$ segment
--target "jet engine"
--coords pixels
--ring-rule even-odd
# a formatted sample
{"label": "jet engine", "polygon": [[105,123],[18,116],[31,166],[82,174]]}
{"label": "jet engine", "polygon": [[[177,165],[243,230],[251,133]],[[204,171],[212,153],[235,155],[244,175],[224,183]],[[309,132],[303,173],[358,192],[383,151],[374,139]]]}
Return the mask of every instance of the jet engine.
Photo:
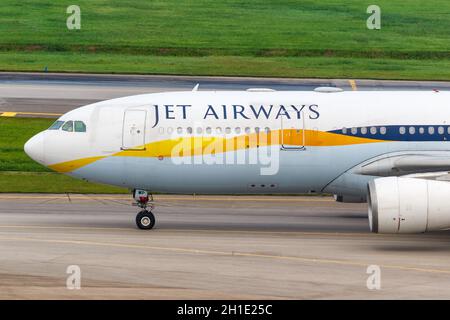
{"label": "jet engine", "polygon": [[368,185],[368,212],[370,228],[372,232],[379,233],[420,233],[428,231],[435,231],[450,228],[450,183],[448,182],[412,178],[390,177],[373,179]]}

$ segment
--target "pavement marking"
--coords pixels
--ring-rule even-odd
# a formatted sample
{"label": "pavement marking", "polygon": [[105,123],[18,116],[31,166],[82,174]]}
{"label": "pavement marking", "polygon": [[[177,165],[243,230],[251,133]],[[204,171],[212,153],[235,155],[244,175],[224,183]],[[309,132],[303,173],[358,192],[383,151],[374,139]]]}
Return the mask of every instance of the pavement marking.
{"label": "pavement marking", "polygon": [[64,115],[60,113],[45,113],[29,112],[16,112],[16,114],[21,115],[28,115],[45,116],[59,116],[57,117]]}
{"label": "pavement marking", "polygon": [[[179,233],[185,233],[189,232],[198,233],[233,233],[258,234],[265,235],[269,234],[288,235],[313,236],[342,236],[346,237],[357,236],[381,237],[383,235],[366,232],[367,233],[321,232],[288,231],[271,231],[239,230],[209,229],[155,229],[149,232],[158,234],[163,233],[170,233],[174,232]],[[130,231],[143,233],[139,230],[131,228],[109,227],[91,227],[59,226],[26,225],[0,225],[0,229],[29,229],[70,230],[111,230]],[[393,235],[394,238],[397,235]]]}
{"label": "pavement marking", "polygon": [[57,229],[64,230],[120,230],[127,231],[134,230],[129,228],[111,227],[82,227],[60,226],[51,226],[29,225],[0,225],[0,229],[13,229],[17,228],[22,229],[42,229],[59,230]]}
{"label": "pavement marking", "polygon": [[[197,254],[223,256],[236,257],[259,258],[266,259],[320,264],[352,266],[366,268],[373,263],[370,262],[362,262],[358,261],[320,258],[305,257],[297,256],[273,255],[269,254],[245,252],[233,251],[225,251],[175,247],[170,247],[152,246],[136,244],[129,244],[106,242],[102,242],[78,240],[44,239],[11,237],[9,238],[0,237],[0,241],[16,241],[49,243],[54,244],[63,244],[89,246],[98,246],[118,248],[137,249],[153,250],[158,251],[172,252],[184,254]],[[382,268],[415,272],[438,274],[445,274],[450,275],[450,270],[440,269],[426,268],[411,266],[384,264],[378,265]]]}
{"label": "pavement marking", "polygon": [[0,111],[1,112],[1,116],[6,117],[14,117],[17,115],[28,115],[45,116],[60,116],[63,114],[59,113],[44,113],[30,112],[26,112]]}
{"label": "pavement marking", "polygon": [[348,80],[351,86],[353,91],[357,91],[357,87],[356,82],[355,80]]}
{"label": "pavement marking", "polygon": [[[42,195],[44,196],[34,196],[26,195],[22,196],[18,195],[19,196],[14,196],[0,195],[0,200],[5,199],[13,199],[17,200],[22,199],[59,199],[68,200],[67,196],[66,194],[62,194],[60,195],[48,196]],[[131,197],[127,197],[123,196],[124,197],[116,196],[118,197],[110,196],[95,197],[89,196],[72,196],[71,199],[89,200],[106,199],[104,200],[111,199],[123,199],[132,200]]]}
{"label": "pavement marking", "polygon": [[1,115],[3,117],[14,117],[18,114],[15,112],[2,112]]}
{"label": "pavement marking", "polygon": [[[241,230],[213,229],[212,228],[204,229],[174,228],[166,228],[162,229],[156,228],[149,232],[158,234],[182,233],[208,233],[237,234],[244,233],[244,234],[267,235],[280,235],[287,236],[291,235],[296,236],[323,236],[340,238],[338,237],[363,237],[374,240],[386,238],[394,239],[399,239],[399,234],[380,234],[368,232],[363,233],[361,232],[340,232],[332,231],[328,232],[306,231],[269,231],[271,230],[264,231],[243,229]],[[138,233],[143,234],[145,233],[134,228],[111,227],[94,227],[72,226],[55,226],[33,225],[0,225],[0,229],[32,229],[65,230],[110,231],[108,230],[117,231],[130,231],[134,234]],[[432,237],[434,238],[427,237],[428,241],[429,239],[442,241],[442,237]]]}

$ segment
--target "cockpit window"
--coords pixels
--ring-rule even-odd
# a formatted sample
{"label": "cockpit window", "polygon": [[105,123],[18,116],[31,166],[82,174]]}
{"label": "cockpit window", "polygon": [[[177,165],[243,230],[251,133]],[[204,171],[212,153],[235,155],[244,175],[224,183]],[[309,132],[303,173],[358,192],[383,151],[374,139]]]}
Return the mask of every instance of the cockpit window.
{"label": "cockpit window", "polygon": [[48,130],[56,130],[60,129],[60,128],[64,123],[64,121],[56,120],[58,121],[56,121],[50,126]]}
{"label": "cockpit window", "polygon": [[75,132],[86,132],[86,126],[84,122],[82,121],[75,121]]}
{"label": "cockpit window", "polygon": [[49,130],[58,130],[60,129],[64,131],[71,132],[86,132],[86,124],[82,121],[72,121],[72,120],[64,122],[64,121],[59,120],[55,122],[50,126]]}
{"label": "cockpit window", "polygon": [[68,121],[62,126],[62,130],[64,131],[73,132],[73,121]]}

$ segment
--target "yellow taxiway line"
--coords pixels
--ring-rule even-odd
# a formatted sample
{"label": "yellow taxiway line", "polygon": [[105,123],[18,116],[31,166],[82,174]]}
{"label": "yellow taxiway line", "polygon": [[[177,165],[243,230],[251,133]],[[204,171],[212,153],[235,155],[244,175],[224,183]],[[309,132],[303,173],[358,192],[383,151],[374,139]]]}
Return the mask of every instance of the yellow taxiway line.
{"label": "yellow taxiway line", "polygon": [[18,114],[15,112],[2,112],[0,116],[5,117],[14,117]]}
{"label": "yellow taxiway line", "polygon": [[353,91],[357,91],[357,87],[356,82],[355,80],[348,80],[351,86]]}
{"label": "yellow taxiway line", "polygon": [[[368,237],[379,237],[382,236],[374,233],[361,233],[353,232],[355,233],[343,232],[316,232],[294,231],[274,231],[266,230],[268,231],[246,230],[235,230],[213,229],[186,229],[183,228],[179,229],[156,229],[150,232],[159,234],[164,233],[208,233],[236,234],[239,233],[261,235],[277,235],[316,236],[349,237],[359,236]],[[49,230],[68,230],[91,231],[105,231],[109,230],[114,231],[129,231],[133,232],[140,231],[132,228],[110,227],[97,227],[75,226],[56,226],[34,225],[0,225],[0,229],[6,229]],[[396,234],[391,237],[396,237]]]}
{"label": "yellow taxiway line", "polygon": [[[72,245],[91,246],[110,247],[114,248],[137,249],[170,252],[182,254],[197,254],[236,257],[258,258],[265,259],[285,261],[299,262],[317,264],[340,265],[365,268],[372,263],[353,260],[333,259],[295,256],[280,255],[235,251],[227,251],[203,249],[175,247],[170,247],[154,246],[139,244],[130,244],[111,242],[106,242],[78,240],[47,239],[19,237],[0,237],[0,241],[20,241],[38,243],[63,244]],[[450,275],[450,270],[426,268],[413,266],[409,266],[389,264],[381,264],[379,267],[389,269],[416,272],[438,274],[446,274]]]}
{"label": "yellow taxiway line", "polygon": [[62,115],[63,114],[57,113],[48,113],[30,112],[18,112],[4,111],[0,111],[0,116],[3,117],[14,117],[18,115],[22,115],[39,116],[56,116],[58,117]]}

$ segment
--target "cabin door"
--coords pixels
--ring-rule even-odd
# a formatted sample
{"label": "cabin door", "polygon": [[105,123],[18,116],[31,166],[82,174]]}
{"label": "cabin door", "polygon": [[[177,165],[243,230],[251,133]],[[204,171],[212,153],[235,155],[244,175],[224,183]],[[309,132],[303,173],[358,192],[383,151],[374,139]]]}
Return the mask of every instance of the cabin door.
{"label": "cabin door", "polygon": [[146,120],[147,110],[126,110],[124,113],[123,123],[122,146],[122,150],[145,150],[145,138]]}

